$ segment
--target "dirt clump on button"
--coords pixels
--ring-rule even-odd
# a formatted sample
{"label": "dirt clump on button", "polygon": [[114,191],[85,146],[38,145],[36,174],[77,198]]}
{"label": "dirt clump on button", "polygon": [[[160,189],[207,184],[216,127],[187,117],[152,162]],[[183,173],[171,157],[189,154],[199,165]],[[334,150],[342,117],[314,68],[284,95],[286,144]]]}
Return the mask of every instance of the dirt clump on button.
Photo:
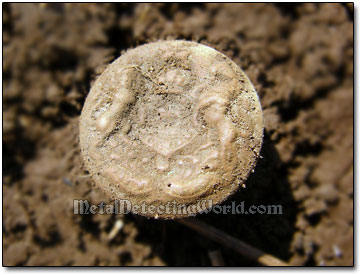
{"label": "dirt clump on button", "polygon": [[88,200],[89,204],[110,203],[109,198],[95,186],[82,162],[79,144],[79,118],[86,97],[95,80],[109,64],[127,50],[151,42],[162,40],[189,40],[209,46],[226,55],[246,73],[259,95],[264,117],[265,129],[261,158],[242,189],[224,202],[224,206],[243,205],[246,210],[251,206],[282,205],[282,215],[204,213],[197,218],[293,265],[353,265],[353,6],[348,4],[159,4],[7,4],[3,5],[3,262],[5,266],[28,265],[142,265],[211,266],[209,251],[218,251],[226,266],[252,266],[256,264],[174,222],[149,219],[136,215],[73,215],[73,199]]}

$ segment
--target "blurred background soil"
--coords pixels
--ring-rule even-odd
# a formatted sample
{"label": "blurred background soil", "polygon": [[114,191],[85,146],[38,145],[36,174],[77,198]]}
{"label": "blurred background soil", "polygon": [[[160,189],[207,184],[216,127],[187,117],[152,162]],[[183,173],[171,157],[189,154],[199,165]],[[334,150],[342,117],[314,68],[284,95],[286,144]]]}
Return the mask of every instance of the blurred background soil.
{"label": "blurred background soil", "polygon": [[[283,215],[230,215],[203,214],[196,218],[223,230],[229,234],[295,265],[353,265],[353,4],[90,4],[3,4],[3,265],[144,265],[207,266],[215,264],[211,255],[218,254],[226,266],[258,265],[172,221],[149,220],[135,215],[73,215],[73,199],[88,199],[91,203],[110,202],[100,190],[96,189],[82,165],[78,143],[78,119],[86,96],[94,80],[107,64],[129,48],[160,39],[183,39],[196,41],[211,46],[224,53],[244,69],[258,91],[264,112],[265,134],[262,158],[244,188],[224,204],[245,201],[246,205],[282,204]],[[124,225],[118,234],[109,241],[109,234],[116,223]]]}

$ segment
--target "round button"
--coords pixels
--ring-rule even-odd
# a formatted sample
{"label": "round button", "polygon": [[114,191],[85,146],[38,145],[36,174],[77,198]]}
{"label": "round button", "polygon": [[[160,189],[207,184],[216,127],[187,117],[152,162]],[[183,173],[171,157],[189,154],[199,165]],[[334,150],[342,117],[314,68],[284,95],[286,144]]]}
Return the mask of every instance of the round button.
{"label": "round button", "polygon": [[80,145],[85,164],[97,186],[114,199],[128,200],[133,212],[150,217],[171,218],[183,217],[196,214],[204,209],[222,202],[242,185],[254,168],[262,144],[263,134],[263,120],[262,111],[257,93],[245,73],[233,62],[223,54],[209,47],[198,43],[185,41],[161,41],[140,46],[130,50],[110,64],[107,68],[96,80],[86,100],[80,119]]}

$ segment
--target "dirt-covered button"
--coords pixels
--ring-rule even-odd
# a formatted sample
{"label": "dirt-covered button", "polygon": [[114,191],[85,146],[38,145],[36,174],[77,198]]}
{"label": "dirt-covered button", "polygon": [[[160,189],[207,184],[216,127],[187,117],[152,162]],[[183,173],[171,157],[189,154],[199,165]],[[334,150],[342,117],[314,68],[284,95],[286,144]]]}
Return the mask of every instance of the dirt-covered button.
{"label": "dirt-covered button", "polygon": [[190,216],[222,202],[241,186],[254,168],[263,141],[263,116],[258,96],[251,82],[242,70],[226,56],[212,48],[198,43],[185,41],[161,41],[140,46],[130,50],[110,64],[107,68],[96,80],[86,100],[80,119],[80,144],[85,164],[97,186],[114,199],[128,200],[132,206],[130,210],[149,217],[172,218]]}

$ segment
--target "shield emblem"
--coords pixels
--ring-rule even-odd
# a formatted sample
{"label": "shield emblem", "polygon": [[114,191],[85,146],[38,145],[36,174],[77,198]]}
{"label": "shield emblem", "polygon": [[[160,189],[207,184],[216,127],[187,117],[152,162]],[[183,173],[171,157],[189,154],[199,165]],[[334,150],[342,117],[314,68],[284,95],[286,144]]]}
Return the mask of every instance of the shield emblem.
{"label": "shield emblem", "polygon": [[170,157],[177,151],[191,143],[194,138],[198,135],[198,130],[200,126],[194,119],[194,114],[192,99],[182,94],[166,94],[166,98],[164,94],[162,95],[156,95],[164,98],[153,100],[154,104],[143,104],[141,111],[139,108],[139,116],[142,121],[141,127],[137,127],[139,132],[138,135],[140,141],[158,153],[166,157]]}

